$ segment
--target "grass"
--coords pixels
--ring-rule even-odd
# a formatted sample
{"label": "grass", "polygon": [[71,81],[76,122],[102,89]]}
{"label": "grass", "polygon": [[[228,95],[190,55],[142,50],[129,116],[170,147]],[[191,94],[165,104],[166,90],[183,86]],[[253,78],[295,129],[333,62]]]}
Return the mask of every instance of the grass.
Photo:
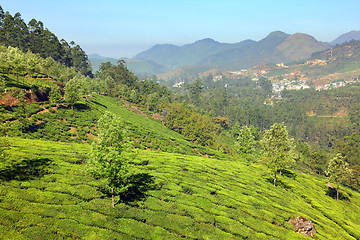
{"label": "grass", "polygon": [[[11,137],[20,136],[27,138],[66,142],[75,142],[79,143],[83,142],[90,143],[96,138],[96,122],[105,111],[110,111],[121,117],[129,131],[135,147],[141,149],[149,149],[167,152],[174,152],[195,155],[204,155],[221,159],[227,158],[226,155],[214,150],[193,143],[185,139],[182,135],[163,126],[160,121],[149,117],[145,117],[128,110],[122,103],[114,98],[97,95],[89,99],[89,101],[81,100],[76,103],[72,111],[69,106],[62,105],[55,109],[48,104],[47,112],[42,111],[45,106],[41,106],[38,104],[26,104],[23,110],[21,106],[0,106],[0,121],[7,124],[8,128],[6,134]],[[26,117],[23,124],[23,129],[21,129],[21,123],[16,119],[22,116]],[[151,117],[151,112],[147,114]]]}
{"label": "grass", "polygon": [[51,88],[56,86],[56,85],[55,81],[48,80],[44,80],[28,77],[21,76],[17,76],[12,74],[6,74],[0,73],[1,76],[5,78],[6,82],[6,86],[8,90],[21,88],[22,89],[31,89],[32,86],[36,86],[38,88]]}
{"label": "grass", "polygon": [[313,238],[318,239],[360,239],[360,234],[358,213],[360,212],[360,194],[346,188],[342,188],[350,197],[350,201],[342,200],[338,202],[326,194],[327,188],[325,178],[293,172],[291,177],[281,176],[278,187],[273,187],[264,166],[237,161],[222,160],[164,152],[139,150],[131,172],[150,176],[154,181],[153,187],[142,190],[146,197],[141,200],[117,202],[115,209],[111,208],[111,197],[103,192],[103,181],[91,178],[86,172],[86,160],[89,149],[88,144],[64,143],[17,138],[9,138],[12,147],[8,151],[9,159],[0,165],[0,239],[7,239],[306,239],[295,231],[288,220],[297,216],[303,216],[312,221],[318,233]]}
{"label": "grass", "polygon": [[90,105],[92,109],[102,112],[106,111],[110,111],[119,116],[123,119],[130,132],[130,136],[134,139],[134,144],[137,148],[157,150],[165,152],[171,152],[194,155],[204,155],[220,159],[228,158],[228,156],[217,151],[195,144],[184,139],[182,135],[165,127],[157,120],[150,118],[146,118],[131,111],[128,111],[126,107],[121,104],[120,99],[117,103],[113,98],[102,96],[97,96],[90,101]]}

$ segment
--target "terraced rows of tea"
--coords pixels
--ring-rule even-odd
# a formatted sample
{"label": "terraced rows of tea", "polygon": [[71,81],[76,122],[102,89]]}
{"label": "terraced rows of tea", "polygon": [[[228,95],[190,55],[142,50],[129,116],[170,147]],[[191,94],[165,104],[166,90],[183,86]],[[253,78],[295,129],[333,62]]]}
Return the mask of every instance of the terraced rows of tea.
{"label": "terraced rows of tea", "polygon": [[160,121],[155,120],[151,117],[145,117],[131,111],[121,104],[120,101],[117,102],[112,98],[99,95],[90,99],[89,104],[95,111],[95,109],[101,112],[110,111],[120,117],[124,121],[130,132],[130,137],[135,138],[134,147],[142,149],[151,149],[166,152],[172,152],[190,155],[205,155],[222,159],[228,158],[228,156],[217,151],[186,140],[184,136],[162,125]]}
{"label": "terraced rows of tea", "polygon": [[287,171],[280,179],[279,186],[275,188],[269,180],[265,166],[235,161],[154,151],[139,150],[131,168],[135,185],[112,209],[111,198],[104,191],[104,183],[89,176],[86,171],[87,166],[86,161],[89,144],[63,143],[15,138],[9,138],[12,148],[8,151],[9,159],[0,166],[0,239],[233,239],[306,239],[302,235],[295,233],[293,226],[287,221],[298,216],[303,216],[312,221],[316,229],[315,239],[360,239],[360,233],[360,193],[345,189],[348,200],[337,201],[326,194],[327,188],[325,179],[300,173]]}

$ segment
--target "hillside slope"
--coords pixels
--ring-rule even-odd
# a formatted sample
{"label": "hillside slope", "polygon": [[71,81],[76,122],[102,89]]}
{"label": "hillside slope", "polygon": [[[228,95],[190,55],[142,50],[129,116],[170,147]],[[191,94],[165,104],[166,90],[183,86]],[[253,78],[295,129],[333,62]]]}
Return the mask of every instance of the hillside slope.
{"label": "hillside slope", "polygon": [[295,61],[304,60],[302,59],[310,58],[313,53],[325,50],[330,48],[326,44],[318,42],[316,39],[309,35],[300,33],[296,33],[287,38],[285,41],[276,47],[278,50],[282,52],[288,62]]}
{"label": "hillside slope", "polygon": [[292,239],[307,239],[295,231],[288,220],[301,215],[312,221],[316,230],[315,239],[359,239],[360,235],[358,214],[360,210],[360,194],[346,189],[349,200],[337,201],[326,194],[328,190],[324,178],[298,173],[287,172],[282,178],[278,187],[273,187],[271,181],[267,180],[266,170],[264,166],[235,161],[220,160],[154,151],[139,151],[132,168],[134,187],[116,205],[114,209],[110,207],[111,202],[110,197],[103,193],[104,186],[102,181],[93,179],[86,174],[86,160],[90,145],[49,142],[16,138],[10,138],[11,150],[7,152],[16,163],[9,165],[1,164],[0,205],[0,238],[5,239],[110,239]]}
{"label": "hillside slope", "polygon": [[281,52],[275,49],[281,43],[286,40],[289,35],[283,32],[277,31],[278,32],[273,32],[263,39],[257,42],[245,42],[248,44],[238,45],[237,46],[204,59],[197,65],[206,64],[212,66],[221,67],[229,69],[239,69],[248,68],[255,65],[272,62],[285,61],[285,59],[281,53]]}
{"label": "hillside slope", "polygon": [[347,33],[341,35],[330,43],[331,45],[342,44],[346,42],[348,42],[354,40],[360,40],[360,31],[351,31]]}
{"label": "hillside slope", "polygon": [[211,39],[204,39],[191,44],[182,46],[168,45],[170,44],[157,45],[135,56],[135,60],[146,61],[152,61],[167,67],[169,69],[182,68],[186,73],[186,68],[192,65],[192,69],[203,69],[207,70],[216,68],[232,70],[246,69],[261,64],[283,62],[291,62],[309,58],[313,53],[325,50],[329,48],[327,45],[318,41],[310,35],[297,33],[297,34],[290,35],[280,31],[275,31],[259,41],[247,40],[232,44],[220,43]]}
{"label": "hillside slope", "polygon": [[135,143],[134,142],[135,147],[143,149],[150,149],[167,152],[172,152],[190,155],[204,155],[220,159],[227,159],[231,157],[220,152],[194,143],[184,138],[184,136],[164,126],[159,120],[155,120],[152,115],[148,116],[139,109],[133,106],[128,106],[129,110],[119,101],[117,103],[113,98],[101,96],[97,96],[91,103],[93,107],[102,112],[106,111],[110,111],[122,118],[126,125],[130,131],[130,136],[134,139]]}
{"label": "hillside slope", "polygon": [[200,60],[223,51],[234,48],[234,45],[238,46],[243,44],[242,43],[232,44],[220,43],[212,39],[208,38],[206,39],[200,40],[193,43],[184,45],[180,47],[179,46],[171,45],[167,44],[157,45],[147,50],[136,55],[134,59],[144,61],[153,61],[166,67],[172,69],[179,67],[192,65],[196,65]]}

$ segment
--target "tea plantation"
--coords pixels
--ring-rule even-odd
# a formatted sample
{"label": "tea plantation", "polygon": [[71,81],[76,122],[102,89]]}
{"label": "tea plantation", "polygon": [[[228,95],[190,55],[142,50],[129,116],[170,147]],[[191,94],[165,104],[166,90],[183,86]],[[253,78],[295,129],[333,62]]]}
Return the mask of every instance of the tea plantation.
{"label": "tea plantation", "polygon": [[[163,126],[160,121],[153,118],[150,112],[142,111],[147,116],[142,116],[127,109],[122,101],[103,96],[95,96],[86,101],[78,102],[73,111],[65,106],[54,107],[36,104],[14,107],[5,107],[1,109],[3,118],[8,119],[11,127],[6,138],[10,146],[5,152],[7,157],[0,163],[0,239],[306,239],[300,234],[295,232],[293,226],[287,221],[302,216],[312,221],[317,232],[312,238],[319,239],[360,239],[360,193],[342,187],[341,193],[342,199],[337,203],[333,191],[326,186],[326,179],[319,176],[289,171],[285,171],[275,188],[265,166],[229,156],[188,141],[181,135]],[[89,176],[87,161],[89,157],[90,144],[96,136],[96,121],[107,109],[123,119],[133,142],[136,157],[130,166],[131,178],[131,185],[127,192],[116,198],[115,208],[111,208],[111,197],[106,190],[105,181]],[[21,110],[28,114],[28,129],[23,128],[21,135],[16,127],[16,113]]]}
{"label": "tea plantation", "polygon": [[118,201],[114,209],[111,206],[111,197],[104,193],[103,181],[91,178],[86,171],[86,158],[90,148],[88,144],[66,143],[16,138],[8,138],[11,146],[7,151],[9,159],[1,165],[0,206],[0,239],[7,239],[238,239],[306,239],[296,232],[288,220],[301,215],[312,221],[316,229],[315,239],[360,239],[360,194],[347,189],[343,191],[346,198],[338,202],[327,194],[328,190],[325,179],[300,173],[285,172],[278,187],[273,187],[272,182],[268,181],[265,166],[234,161],[149,150],[139,150],[131,168],[133,175],[134,187]]}

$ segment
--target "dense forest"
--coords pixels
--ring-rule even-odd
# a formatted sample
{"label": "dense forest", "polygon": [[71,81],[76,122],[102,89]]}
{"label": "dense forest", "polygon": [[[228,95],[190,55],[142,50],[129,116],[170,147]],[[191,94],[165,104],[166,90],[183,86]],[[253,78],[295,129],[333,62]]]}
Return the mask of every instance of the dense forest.
{"label": "dense forest", "polygon": [[258,132],[254,136],[258,136],[275,123],[285,123],[296,144],[297,158],[297,164],[317,173],[324,174],[330,157],[334,153],[341,152],[354,169],[355,180],[353,184],[357,189],[359,185],[359,168],[360,162],[356,156],[359,142],[356,136],[360,133],[359,123],[359,108],[358,104],[360,93],[360,86],[355,85],[323,91],[317,91],[313,89],[306,89],[297,91],[283,90],[281,99],[272,97],[271,84],[269,80],[262,78],[258,81],[254,81],[246,77],[240,79],[230,79],[224,78],[215,82],[211,75],[202,79],[197,79],[181,88],[176,89],[176,99],[186,103],[193,109],[209,116],[213,119],[226,118],[226,125],[235,141],[239,129],[244,126],[251,126]]}
{"label": "dense forest", "polygon": [[50,57],[56,61],[64,64],[68,67],[74,67],[84,75],[91,75],[91,69],[88,58],[86,54],[79,45],[77,45],[72,41],[69,43],[63,39],[59,40],[56,35],[46,28],[42,22],[35,19],[32,19],[27,25],[23,20],[20,13],[16,13],[13,17],[9,12],[5,12],[0,5],[0,43],[5,46],[17,47],[24,52],[31,51],[32,53],[39,54],[42,58],[46,58]]}

